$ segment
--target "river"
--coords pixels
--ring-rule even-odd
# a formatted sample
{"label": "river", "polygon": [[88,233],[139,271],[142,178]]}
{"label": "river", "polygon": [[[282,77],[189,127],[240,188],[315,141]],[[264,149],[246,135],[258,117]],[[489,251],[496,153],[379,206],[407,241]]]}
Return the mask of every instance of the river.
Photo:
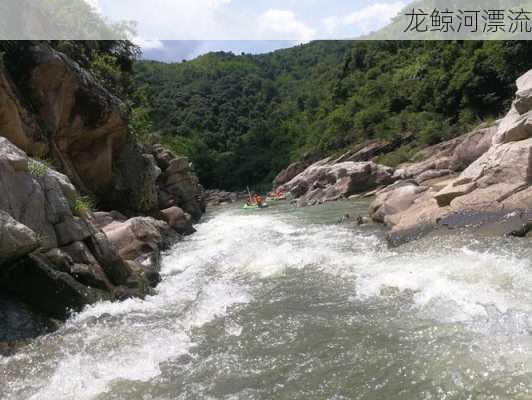
{"label": "river", "polygon": [[212,211],[198,227],[198,232],[175,246],[164,258],[163,279],[154,296],[141,300],[97,304],[72,317],[59,331],[34,340],[11,357],[0,357],[0,398],[4,400],[79,400],[292,399],[391,399],[532,399],[532,251],[529,240],[474,236],[466,232],[428,238],[394,249],[387,248],[382,229],[376,225],[360,226],[336,223],[344,213],[366,213],[367,203],[340,202],[311,208],[295,209],[284,203],[261,211],[244,211],[234,205]]}

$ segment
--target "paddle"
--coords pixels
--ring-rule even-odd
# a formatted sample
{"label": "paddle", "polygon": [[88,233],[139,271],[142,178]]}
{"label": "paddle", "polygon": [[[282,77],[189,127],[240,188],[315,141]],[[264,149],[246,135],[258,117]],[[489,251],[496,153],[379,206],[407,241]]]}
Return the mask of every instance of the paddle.
{"label": "paddle", "polygon": [[253,204],[253,202],[251,194],[249,187],[248,185],[247,188],[249,199],[250,204]]}

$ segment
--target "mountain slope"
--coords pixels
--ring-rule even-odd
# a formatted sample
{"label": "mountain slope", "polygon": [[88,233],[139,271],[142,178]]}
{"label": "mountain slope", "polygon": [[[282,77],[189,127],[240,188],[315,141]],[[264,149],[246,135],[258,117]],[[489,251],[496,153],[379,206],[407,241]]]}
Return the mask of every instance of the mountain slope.
{"label": "mountain slope", "polygon": [[267,182],[291,161],[306,158],[316,158],[346,149],[370,139],[394,139],[413,133],[415,141],[382,161],[393,164],[406,160],[419,146],[431,144],[459,134],[482,121],[500,116],[509,105],[514,88],[514,80],[532,65],[531,45],[527,42],[395,42],[385,41],[363,42],[333,41],[311,43],[263,55],[236,55],[224,53],[211,53],[192,61],[175,64],[142,61],[135,64],[135,78],[143,85],[151,105],[148,116],[154,129],[163,136],[164,142],[180,152],[185,152],[195,163],[201,179],[207,187],[236,188]]}

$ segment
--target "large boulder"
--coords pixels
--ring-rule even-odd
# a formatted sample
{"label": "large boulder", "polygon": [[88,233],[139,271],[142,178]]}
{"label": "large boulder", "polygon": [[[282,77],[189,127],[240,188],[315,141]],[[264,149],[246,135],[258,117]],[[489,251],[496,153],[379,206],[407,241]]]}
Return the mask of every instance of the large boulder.
{"label": "large boulder", "polygon": [[392,183],[392,179],[393,169],[376,164],[372,162],[345,162],[335,163],[326,158],[314,164],[309,167],[290,181],[280,187],[280,189],[290,192],[294,198],[298,199],[297,204],[301,206],[313,205],[348,197],[352,195],[370,191],[378,187]]}
{"label": "large boulder", "polygon": [[196,232],[192,225],[192,220],[191,216],[180,208],[175,206],[161,211],[161,218],[172,228],[181,234],[188,235]]}
{"label": "large boulder", "polygon": [[160,261],[160,257],[161,251],[166,249],[179,239],[178,234],[165,222],[149,217],[137,217],[124,221],[117,221],[107,225],[103,229],[103,231],[116,249],[121,257],[126,260],[131,261],[139,265],[149,278],[150,282],[155,283],[159,281]]}
{"label": "large boulder", "polygon": [[62,271],[42,257],[35,255],[31,255],[22,258],[1,271],[0,276],[0,282],[5,290],[15,295],[21,300],[48,316],[60,319],[65,319],[71,311],[79,311],[85,306],[101,300],[108,300],[112,298],[111,293],[84,285],[68,273]]}
{"label": "large boulder", "polygon": [[385,222],[386,218],[390,216],[404,211],[411,207],[414,203],[429,188],[417,185],[414,181],[399,181],[378,192],[375,198],[370,205],[369,210],[369,214],[372,219],[377,222]]}

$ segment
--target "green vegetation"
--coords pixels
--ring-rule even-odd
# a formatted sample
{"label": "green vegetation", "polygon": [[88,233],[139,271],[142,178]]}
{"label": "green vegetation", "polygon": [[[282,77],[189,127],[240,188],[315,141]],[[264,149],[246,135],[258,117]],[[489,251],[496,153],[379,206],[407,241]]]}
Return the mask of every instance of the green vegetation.
{"label": "green vegetation", "polygon": [[411,133],[415,134],[415,142],[381,160],[394,165],[411,157],[420,146],[436,143],[465,132],[482,121],[498,117],[508,109],[515,89],[514,80],[532,65],[532,44],[527,42],[335,42],[315,42],[268,54],[255,56],[212,53],[188,62],[173,64],[145,61],[135,63],[136,78],[147,96],[150,108],[143,108],[143,121],[162,137],[165,144],[191,158],[205,186],[232,189],[267,182],[290,162],[304,157],[315,158],[348,149],[369,139],[392,139]]}
{"label": "green vegetation", "polygon": [[44,176],[47,172],[50,167],[50,163],[46,161],[40,161],[30,158],[28,161],[28,168],[30,173],[35,177],[39,178]]}
{"label": "green vegetation", "polygon": [[80,196],[73,200],[71,207],[74,215],[80,217],[87,217],[87,215],[95,209],[95,201],[89,196]]}

